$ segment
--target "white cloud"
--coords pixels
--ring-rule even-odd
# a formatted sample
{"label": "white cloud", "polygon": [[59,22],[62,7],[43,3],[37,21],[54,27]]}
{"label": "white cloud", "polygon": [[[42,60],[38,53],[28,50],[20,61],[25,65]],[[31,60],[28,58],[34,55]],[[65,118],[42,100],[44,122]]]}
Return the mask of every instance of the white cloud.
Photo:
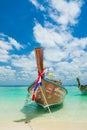
{"label": "white cloud", "polygon": [[[52,19],[58,23],[64,25],[72,24],[73,25],[77,23],[78,22],[77,19],[80,14],[81,10],[82,2],[77,0],[74,1],[70,0],[69,2],[65,0],[51,0],[50,3],[51,8],[50,9],[49,14]],[[55,11],[53,11],[54,8]]]}
{"label": "white cloud", "polygon": [[4,42],[2,41],[0,41],[0,62],[7,62],[8,61],[10,57],[9,58],[8,50],[11,50],[12,49],[11,46],[9,46],[7,42],[5,42],[7,44],[4,44]]}
{"label": "white cloud", "polygon": [[[0,62],[2,62],[2,65],[0,65],[0,78],[1,84],[6,84],[7,82],[11,84],[22,84],[20,83],[26,84],[28,83],[29,85],[29,83],[32,78],[37,76],[37,72],[35,56],[34,51],[30,52],[30,54],[29,55],[23,54],[25,55],[20,55],[16,54],[16,51],[19,51],[19,49],[24,49],[24,47],[14,39],[4,34],[0,34]],[[9,66],[5,66],[4,67],[4,63],[7,63],[5,64]],[[14,54],[14,50],[15,48],[15,52]],[[26,82],[27,80],[27,83]]]}
{"label": "white cloud", "polygon": [[36,0],[29,0],[34,6],[42,11],[46,10],[45,9],[44,6],[43,6]]}
{"label": "white cloud", "polygon": [[28,0],[33,3],[31,4],[34,4],[35,7],[39,9],[44,10],[46,11],[48,15],[45,15],[45,17],[49,17],[53,19],[52,20],[56,22],[57,24],[61,25],[61,29],[65,30],[66,29],[67,29],[69,25],[74,25],[78,23],[78,17],[80,16],[82,4],[83,4],[82,0],[73,0],[75,1],[69,0],[71,1],[63,0],[47,0],[44,2],[48,3],[48,6],[43,6],[36,0]]}
{"label": "white cloud", "polygon": [[[47,10],[51,18],[58,23],[58,26],[54,24],[50,21],[44,21],[45,24],[43,26],[39,23],[36,23],[35,27],[34,28],[34,35],[37,42],[39,42],[42,47],[44,47],[44,55],[45,57],[44,66],[51,67],[55,70],[55,75],[54,73],[55,78],[57,78],[62,79],[64,84],[70,83],[71,84],[76,83],[76,79],[74,79],[78,76],[82,77],[87,76],[86,72],[87,68],[87,64],[86,60],[87,54],[87,37],[83,38],[78,38],[73,36],[71,30],[72,28],[69,27],[70,23],[72,25],[76,25],[74,24],[78,23],[78,18],[80,14],[81,11],[82,1],[76,1],[78,0],[73,1],[69,1],[69,2],[62,0],[56,1],[58,0],[52,0],[50,1],[49,2],[49,10]],[[63,26],[63,28],[60,27]]]}
{"label": "white cloud", "polygon": [[32,70],[32,67],[31,70],[22,70],[17,73],[18,80],[25,82],[26,82],[26,85],[28,83],[29,84],[35,81],[37,77],[37,73],[36,70]]}
{"label": "white cloud", "polygon": [[0,40],[0,49],[8,50],[12,50],[12,46],[8,43],[10,42]]}
{"label": "white cloud", "polygon": [[[15,79],[15,72],[17,72],[10,67],[12,66],[0,66],[0,76],[1,82],[5,82],[4,83]],[[9,77],[9,78],[8,79],[8,77]]]}
{"label": "white cloud", "polygon": [[19,50],[20,49],[24,47],[14,39],[10,37],[8,37],[9,43],[10,44],[15,47],[15,48]]}
{"label": "white cloud", "polygon": [[36,24],[36,26],[34,28],[34,34],[37,41],[44,47],[51,47],[56,46],[56,45],[53,40],[53,38],[49,29],[48,31],[47,29],[42,27],[40,24]]}
{"label": "white cloud", "polygon": [[11,59],[11,56],[10,51],[14,51],[14,47],[18,50],[23,48],[23,46],[14,39],[4,34],[0,33],[0,55],[1,59],[0,57],[0,62],[9,62],[7,61]]}
{"label": "white cloud", "polygon": [[0,54],[8,54],[8,51],[4,49],[1,49],[0,47]]}
{"label": "white cloud", "polygon": [[66,41],[68,41],[72,39],[72,35],[69,33],[65,31],[66,32],[62,32],[56,31],[56,28],[50,28],[42,27],[38,22],[34,28],[34,35],[36,39],[36,41],[37,41],[44,47],[49,47],[47,48],[51,47],[55,47],[59,45],[60,46],[65,45]]}
{"label": "white cloud", "polygon": [[67,53],[65,56],[65,53],[57,47],[55,48],[45,49],[44,52],[45,59],[51,62],[58,62],[67,57]]}
{"label": "white cloud", "polygon": [[0,62],[7,62],[10,58],[11,57],[7,54],[3,54],[5,53],[1,54],[0,52]]}
{"label": "white cloud", "polygon": [[23,70],[27,70],[27,71],[31,70],[31,69],[36,67],[36,64],[34,52],[31,52],[29,55],[29,56],[24,55],[20,56],[16,55],[12,55],[12,58],[11,63],[13,66],[21,68]]}
{"label": "white cloud", "polygon": [[[87,64],[86,60],[87,56],[87,52],[85,51],[87,48],[87,37],[83,38],[77,38],[72,35],[70,25],[74,25],[79,22],[78,21],[79,16],[81,11],[82,1],[74,0],[75,1],[69,0],[71,1],[61,0],[47,0],[45,1],[49,3],[47,8],[39,3],[37,0],[30,0],[34,6],[38,9],[42,11],[47,11],[47,15],[45,15],[44,23],[43,27],[38,21],[36,24],[33,29],[36,42],[39,42],[40,46],[44,47],[44,66],[47,67],[51,67],[54,71],[55,69],[54,76],[55,78],[60,79],[62,80],[64,85],[68,83],[72,84],[76,82],[75,78],[78,76],[83,77],[87,77]],[[13,51],[15,47],[18,50],[23,48],[23,46],[14,39],[10,37],[3,34],[1,34],[0,43],[0,57],[2,57],[0,61],[5,62],[7,62],[9,59],[11,64],[9,65],[12,67],[6,66],[8,67],[2,66],[0,68],[1,70],[0,75],[0,79],[3,78],[7,77],[7,74],[9,74],[8,76],[16,80],[22,82],[22,81],[26,81],[27,83],[33,79],[36,79],[37,74],[36,61],[34,51],[33,51],[28,55],[24,54],[24,55],[10,54],[10,50]],[[46,18],[50,18],[52,19],[48,21]],[[11,68],[14,66],[15,70]],[[55,22],[58,24],[53,24]]]}
{"label": "white cloud", "polygon": [[7,50],[13,50],[13,46],[17,49],[19,50],[20,49],[24,47],[14,39],[4,34],[0,33],[0,48]]}
{"label": "white cloud", "polygon": [[23,81],[23,85],[25,83],[26,84],[30,84],[31,81],[31,83],[36,80],[37,74],[37,72],[36,61],[34,52],[31,52],[31,54],[26,56],[26,55],[19,56],[15,55],[12,56],[11,65],[15,67],[16,70],[17,68],[18,72],[16,74],[17,80],[20,80],[18,81],[22,83]]}

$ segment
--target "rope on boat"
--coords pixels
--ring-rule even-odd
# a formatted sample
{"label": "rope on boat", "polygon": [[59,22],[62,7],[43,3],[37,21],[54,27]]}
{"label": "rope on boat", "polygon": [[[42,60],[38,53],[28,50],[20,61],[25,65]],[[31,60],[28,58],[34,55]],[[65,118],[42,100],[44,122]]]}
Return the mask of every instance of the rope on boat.
{"label": "rope on boat", "polygon": [[25,123],[27,123],[31,130],[34,130],[32,126],[31,126],[29,122],[26,121]]}
{"label": "rope on boat", "polygon": [[31,97],[29,96],[31,96],[29,92],[28,92],[26,96],[26,97],[24,105],[25,107],[30,101],[31,103]]}
{"label": "rope on boat", "polygon": [[30,124],[29,122],[28,124],[31,130],[35,130],[33,128]]}
{"label": "rope on boat", "polygon": [[[24,105],[25,107],[30,101],[31,103],[31,96],[30,98],[31,94],[28,92],[26,96],[25,102]],[[30,123],[26,121],[25,123],[27,123],[31,130],[34,130]]]}
{"label": "rope on boat", "polygon": [[47,104],[47,107],[49,111],[50,114],[51,112],[51,111],[46,99],[46,98],[41,87],[40,88],[41,91],[46,104]]}
{"label": "rope on boat", "polygon": [[[41,87],[40,85],[40,89],[42,93],[43,97],[48,109],[49,113],[52,114],[52,113],[48,104],[45,96]],[[31,130],[34,130],[32,126],[31,126],[29,122],[28,124]],[[26,123],[27,123],[27,122],[26,121]]]}

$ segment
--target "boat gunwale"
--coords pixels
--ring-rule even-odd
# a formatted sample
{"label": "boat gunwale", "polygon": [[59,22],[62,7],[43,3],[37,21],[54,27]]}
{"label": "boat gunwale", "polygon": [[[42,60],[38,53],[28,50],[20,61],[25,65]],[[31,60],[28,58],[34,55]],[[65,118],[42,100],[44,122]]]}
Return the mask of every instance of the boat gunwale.
{"label": "boat gunwale", "polygon": [[[54,82],[47,78],[43,78],[43,80],[47,81],[59,87],[63,88],[66,92],[66,95],[68,93],[67,89],[63,87],[61,87],[63,86],[59,84],[55,82]],[[33,82],[33,84],[32,82],[30,86],[28,86],[28,91],[29,89],[36,81]]]}

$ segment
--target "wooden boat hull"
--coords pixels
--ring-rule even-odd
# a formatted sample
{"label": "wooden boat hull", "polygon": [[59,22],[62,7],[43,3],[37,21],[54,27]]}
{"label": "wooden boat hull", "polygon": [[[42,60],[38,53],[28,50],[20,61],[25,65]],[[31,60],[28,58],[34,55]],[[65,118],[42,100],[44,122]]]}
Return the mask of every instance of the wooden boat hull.
{"label": "wooden boat hull", "polygon": [[[42,78],[42,87],[38,87],[35,98],[35,102],[40,105],[44,107],[44,108],[52,105],[61,104],[63,103],[66,93],[67,95],[67,90],[61,86],[61,85],[56,83],[56,82],[51,81],[48,79],[44,78],[43,80]],[[31,92],[32,92],[35,84],[34,82],[29,88],[28,90]],[[43,91],[43,95],[42,93]],[[45,96],[45,100],[44,98]]]}
{"label": "wooden boat hull", "polygon": [[87,86],[80,86],[80,90],[82,94],[87,95]]}
{"label": "wooden boat hull", "polygon": [[78,87],[82,94],[87,95],[87,85],[81,85],[80,80],[77,76]]}

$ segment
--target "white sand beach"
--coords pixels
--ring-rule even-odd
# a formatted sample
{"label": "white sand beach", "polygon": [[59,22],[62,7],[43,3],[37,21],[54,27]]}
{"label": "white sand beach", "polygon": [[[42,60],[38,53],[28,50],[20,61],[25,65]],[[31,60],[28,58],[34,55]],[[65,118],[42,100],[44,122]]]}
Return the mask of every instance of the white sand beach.
{"label": "white sand beach", "polygon": [[59,121],[55,119],[51,119],[47,120],[48,119],[44,120],[46,119],[42,120],[34,120],[28,123],[23,123],[25,122],[20,123],[19,121],[18,123],[12,122],[6,122],[0,123],[0,130],[87,130],[87,121]]}

